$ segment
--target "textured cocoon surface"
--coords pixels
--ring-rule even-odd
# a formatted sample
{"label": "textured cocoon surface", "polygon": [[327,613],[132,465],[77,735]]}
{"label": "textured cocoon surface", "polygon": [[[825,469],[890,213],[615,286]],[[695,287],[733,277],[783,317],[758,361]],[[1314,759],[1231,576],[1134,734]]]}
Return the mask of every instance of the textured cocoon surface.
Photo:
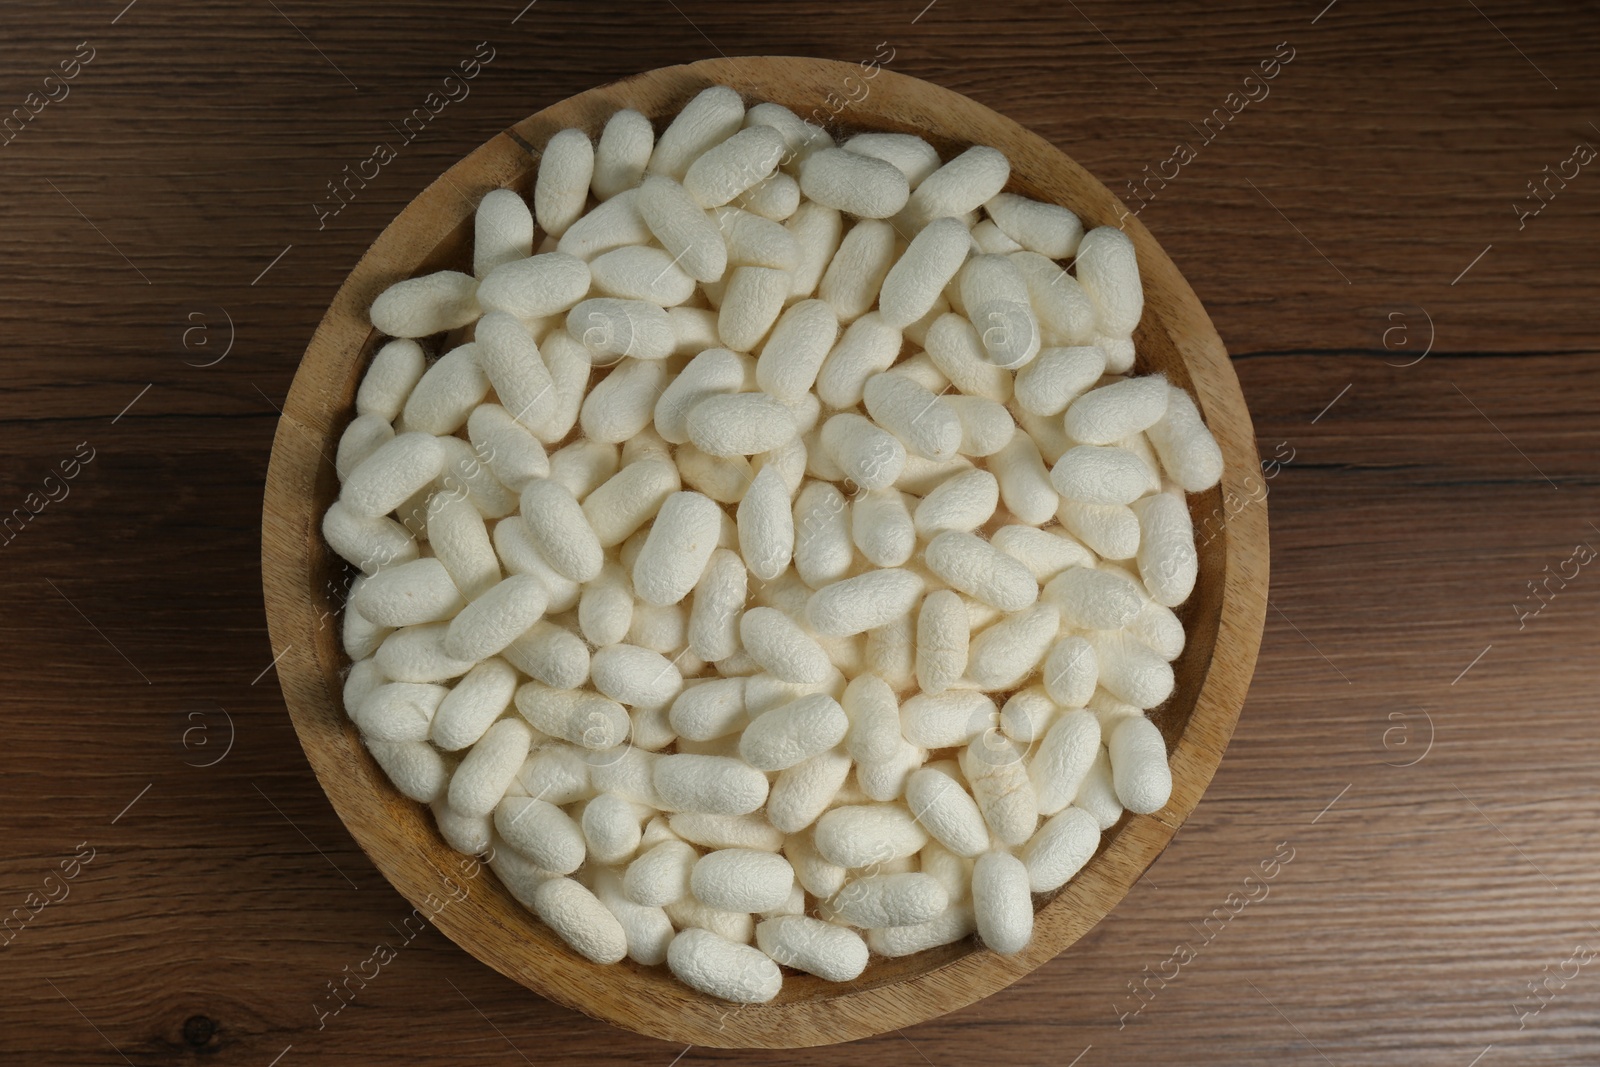
{"label": "textured cocoon surface", "polygon": [[371,308],[370,317],[375,329],[392,336],[407,338],[422,337],[463,326],[474,320],[480,311],[477,299],[478,280],[469,275],[454,271],[440,272],[397,282],[377,297]]}
{"label": "textured cocoon surface", "polygon": [[681,932],[672,941],[668,954],[668,964],[675,976],[698,991],[739,1003],[762,1003],[773,999],[779,991],[782,980],[778,965],[762,952],[748,945],[736,943],[705,929],[688,929]]}
{"label": "textured cocoon surface", "polygon": [[818,203],[864,219],[885,219],[896,214],[906,205],[910,192],[905,174],[891,164],[867,155],[835,148],[826,148],[807,157],[801,166],[800,185],[802,194]]}

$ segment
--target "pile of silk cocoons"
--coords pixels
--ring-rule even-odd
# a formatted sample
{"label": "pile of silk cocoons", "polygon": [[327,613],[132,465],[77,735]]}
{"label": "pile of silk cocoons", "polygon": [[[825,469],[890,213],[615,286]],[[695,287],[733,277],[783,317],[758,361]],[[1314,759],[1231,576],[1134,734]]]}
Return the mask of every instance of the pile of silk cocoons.
{"label": "pile of silk cocoons", "polygon": [[1170,698],[1198,556],[1185,495],[1218,484],[1223,458],[1190,396],[1160,375],[1130,376],[1143,296],[1132,242],[1116,227],[1085,230],[1073,211],[1004,192],[1011,167],[995,148],[973,146],[947,160],[915,134],[863,132],[842,141],[784,108],[713,86],[658,132],[635,110],[612,115],[599,138],[564,129],[544,146],[530,202],[507,188],[487,193],[476,211],[473,268],[399,280],[373,301],[370,320],[382,335],[336,453],[341,490],[322,527],[329,545],[357,569],[343,616],[346,711],[397,790],[432,808],[441,836],[462,853],[484,855],[506,889],[583,958],[667,966],[682,983],[729,1002],[767,1002],[787,969],[850,983],[869,963],[976,937],[994,953],[1019,953],[1032,939],[1035,900],[1071,880],[1124,812],[1157,812],[1172,792],[1165,738],[1146,713]]}

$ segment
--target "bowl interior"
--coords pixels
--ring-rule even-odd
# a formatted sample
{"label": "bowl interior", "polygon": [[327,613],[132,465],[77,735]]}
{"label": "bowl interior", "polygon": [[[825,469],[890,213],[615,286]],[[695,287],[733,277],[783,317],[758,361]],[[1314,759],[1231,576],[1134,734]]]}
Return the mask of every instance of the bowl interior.
{"label": "bowl interior", "polygon": [[[341,287],[301,362],[274,443],[263,516],[263,578],[273,648],[285,649],[278,672],[292,720],[313,768],[339,815],[385,876],[448,936],[480,959],[546,997],[620,1026],[664,1039],[708,1046],[794,1047],[855,1039],[924,1020],[991,994],[1039,966],[1081,936],[1121,899],[1192,810],[1217,766],[1242,706],[1264,622],[1267,573],[1266,513],[1251,422],[1222,343],[1190,287],[1146,230],[1099,182],[1046,141],[964,96],[881,68],[811,59],[767,57],[718,60],[658,70],[578,95],[537,113],[479,148],[418,196],[382,234]],[[1175,787],[1168,807],[1150,816],[1123,816],[1082,873],[1039,907],[1033,942],[1017,956],[1003,957],[965,942],[894,960],[875,959],[860,980],[842,985],[790,973],[776,1002],[737,1008],[684,987],[661,968],[594,965],[574,954],[503,889],[491,872],[446,846],[426,809],[396,793],[342,711],[339,617],[351,572],[320,538],[321,515],[339,492],[331,455],[350,417],[359,378],[380,340],[366,318],[372,299],[393,281],[436,269],[470,269],[473,209],[485,192],[503,186],[530,194],[539,149],[554,132],[574,125],[596,136],[611,113],[631,106],[663,124],[693,95],[712,83],[733,86],[750,101],[772,100],[835,130],[871,129],[920,133],[947,157],[973,143],[996,146],[1013,161],[1009,191],[1069,206],[1090,226],[1123,222],[1138,251],[1146,298],[1136,373],[1161,372],[1193,394],[1224,452],[1226,467],[1221,486],[1190,498],[1200,556],[1200,581],[1182,610],[1189,643],[1176,664],[1177,694],[1152,715],[1168,741]]]}

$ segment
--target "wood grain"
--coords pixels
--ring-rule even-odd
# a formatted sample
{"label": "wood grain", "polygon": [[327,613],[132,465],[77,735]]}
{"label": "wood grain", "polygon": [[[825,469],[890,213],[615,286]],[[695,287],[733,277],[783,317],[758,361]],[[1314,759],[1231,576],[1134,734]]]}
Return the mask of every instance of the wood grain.
{"label": "wood grain", "polygon": [[[767,58],[710,60],[646,73],[563,101],[519,123],[466,157],[409,204],[375,242],[337,294],[307,351],[286,400],[268,474],[263,523],[263,583],[273,646],[285,650],[276,667],[300,740],[335,808],[375,864],[415,906],[438,898],[463,861],[441,838],[428,812],[393,789],[342,710],[342,675],[350,663],[324,620],[338,615],[348,571],[320,537],[321,517],[339,490],[328,460],[350,418],[359,377],[382,340],[366,316],[374,296],[396,281],[441,269],[470,270],[471,207],[490,189],[531,189],[535,157],[555,131],[578,126],[595,139],[611,114],[632,107],[664,126],[696,93],[713,84],[733,86],[750,100],[780,102],[801,116],[827,116],[843,86],[867,86],[851,125],[886,131],[923,133],[949,157],[975,143],[995,146],[1013,162],[1010,190],[1047,201],[1072,205],[1090,226],[1114,224],[1123,211],[1104,187],[1046,142],[977,103],[926,82],[878,69],[867,79],[858,65],[811,59]],[[840,985],[801,974],[788,976],[776,1001],[737,1008],[684,987],[662,968],[593,965],[567,948],[490,876],[434,920],[446,935],[504,974],[586,1015],[665,1040],[720,1047],[797,1048],[871,1036],[941,1015],[1013,983],[1080,938],[1123,897],[1198,802],[1232,735],[1253,668],[1266,608],[1268,550],[1265,500],[1212,529],[1203,520],[1233,512],[1224,502],[1249,498],[1259,467],[1249,416],[1221,342],[1193,292],[1148,232],[1135,219],[1126,224],[1140,259],[1147,304],[1137,337],[1141,373],[1161,372],[1194,391],[1225,452],[1223,484],[1190,500],[1198,524],[1206,533],[1196,591],[1183,609],[1190,640],[1175,665],[1178,694],[1154,716],[1168,737],[1174,781],[1173,798],[1159,813],[1124,817],[1081,873],[1039,908],[1032,942],[1009,959],[967,941],[896,960],[877,959],[857,981]]]}
{"label": "wood grain", "polygon": [[[86,439],[98,452],[57,501],[4,548],[1,664],[12,683],[0,769],[7,824],[0,860],[0,902],[16,908],[86,839],[98,856],[0,955],[0,1061],[27,1064],[567,1063],[925,1063],[1108,1064],[1592,1064],[1598,1055],[1593,964],[1520,1020],[1512,1004],[1594,937],[1596,766],[1594,622],[1600,590],[1588,568],[1521,629],[1512,606],[1598,524],[1594,280],[1600,207],[1588,168],[1520,231],[1511,206],[1530,180],[1588,136],[1600,79],[1587,55],[1600,19],[1591,11],[1418,0],[1382,6],[1327,4],[1013,5],[891,4],[693,2],[659,7],[541,0],[510,26],[522,3],[226,7],[194,0],[73,6],[19,0],[0,11],[8,107],[85,38],[99,54],[0,158],[9,208],[0,239],[7,382],[0,396],[0,499],[13,508]],[[1086,938],[1006,991],[937,1020],[836,1049],[761,1054],[676,1046],[627,1034],[535,997],[428,928],[320,1030],[314,1006],[413,910],[367,861],[316,784],[273,683],[258,573],[260,502],[274,425],[301,353],[339,285],[390,218],[465,152],[540,107],[633,72],[728,53],[868,58],[885,39],[898,49],[890,67],[967,94],[1052,141],[1115,190],[1155,162],[1282,40],[1299,50],[1279,79],[1140,216],[1192,283],[1233,355],[1264,456],[1294,455],[1270,481],[1275,575],[1261,659],[1239,729],[1203,801],[1144,879]],[[322,231],[310,205],[483,39],[499,48],[495,62]],[[1264,899],[1241,910],[1133,1016],[1129,985],[1160,966],[1283,840],[1297,851]],[[202,307],[232,314],[237,343],[222,362],[180,340]],[[1410,323],[1410,350],[1385,347],[1394,312]]]}

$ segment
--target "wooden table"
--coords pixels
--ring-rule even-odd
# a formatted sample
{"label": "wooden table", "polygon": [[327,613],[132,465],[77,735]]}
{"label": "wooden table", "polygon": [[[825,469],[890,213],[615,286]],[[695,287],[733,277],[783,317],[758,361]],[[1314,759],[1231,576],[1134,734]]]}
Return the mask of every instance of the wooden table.
{"label": "wooden table", "polygon": [[[8,1064],[730,1063],[1019,1064],[1576,1064],[1600,1058],[1600,874],[1592,860],[1600,734],[1594,714],[1599,370],[1593,358],[1600,177],[1585,166],[1600,142],[1592,45],[1600,17],[1492,3],[1167,4],[1159,15],[1101,3],[732,3],[258,4],[107,0],[81,6],[17,0],[0,11],[6,107],[38,112],[0,131],[5,291],[0,507],[15,517],[0,535],[6,607],[0,661],[11,686],[1,758],[0,911],[56,899],[0,936],[0,1060]],[[675,1048],[602,1026],[533,998],[432,931],[398,933],[410,909],[357,850],[313,778],[283,711],[264,625],[258,570],[260,491],[278,406],[329,296],[375,234],[429,180],[490,135],[553,100],[629,72],[721,53],[873,58],[964,92],[1040,130],[1137,205],[1127,181],[1148,179],[1141,216],[1189,276],[1234,355],[1268,464],[1276,578],[1261,665],[1238,734],[1205,801],[1146,879],[1090,937],[1009,991],[938,1021],[850,1047],[768,1055]],[[354,1003],[318,1021],[329,987],[385,941],[402,949]],[[435,89],[456,96],[426,123],[404,121]],[[443,79],[473,56],[489,58],[465,86]],[[396,157],[371,174],[376,144]],[[1275,78],[1244,81],[1273,59]]]}

